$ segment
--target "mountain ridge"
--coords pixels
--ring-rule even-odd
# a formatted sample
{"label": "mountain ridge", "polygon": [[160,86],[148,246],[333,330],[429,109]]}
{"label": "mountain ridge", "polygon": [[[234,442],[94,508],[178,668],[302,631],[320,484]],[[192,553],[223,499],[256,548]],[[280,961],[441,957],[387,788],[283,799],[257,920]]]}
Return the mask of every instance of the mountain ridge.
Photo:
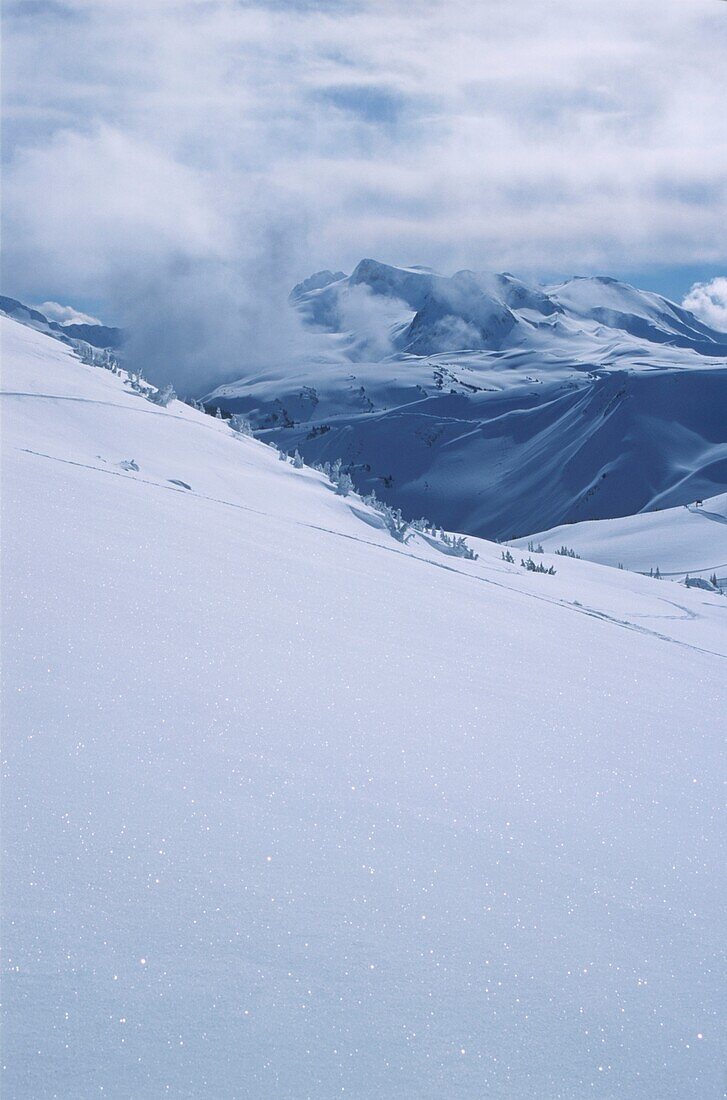
{"label": "mountain ridge", "polygon": [[341,457],[359,483],[411,514],[424,513],[448,528],[505,539],[579,520],[608,518],[715,494],[727,488],[727,425],[714,414],[727,406],[727,335],[714,330],[675,302],[607,276],[575,276],[560,283],[533,287],[512,275],[459,271],[450,278],[418,267],[399,268],[366,258],[348,276],[322,271],[295,289],[292,300],[307,333],[294,360],[216,388],[204,400],[225,410],[249,414],[257,432],[318,462]]}
{"label": "mountain ridge", "polygon": [[61,323],[51,320],[38,310],[28,306],[18,300],[5,296],[0,296],[0,311],[9,317],[71,345],[73,340],[79,340],[99,349],[119,349],[123,343],[123,333],[121,329],[100,324],[69,322]]}
{"label": "mountain ridge", "polygon": [[[670,339],[705,355],[727,355],[727,335],[711,328],[683,307],[654,292],[644,291],[609,276],[574,276],[560,283],[530,285],[508,273],[477,272],[469,269],[458,270],[450,278],[422,267],[400,268],[368,258],[360,261],[350,276],[326,271],[317,273],[293,289],[293,300],[309,322],[327,324],[329,331],[334,331],[330,303],[348,289],[361,285],[377,296],[399,299],[418,314],[436,305],[438,316],[446,315],[463,320],[487,317],[488,309],[509,332],[519,322],[534,323],[527,311],[546,317],[563,316],[601,324],[649,340],[664,344]],[[634,331],[630,326],[634,317],[652,323]],[[487,350],[486,333],[482,333],[485,339],[480,347],[467,350]],[[419,329],[427,318],[414,316]],[[397,350],[407,351],[406,336]],[[449,346],[445,350],[465,350]]]}

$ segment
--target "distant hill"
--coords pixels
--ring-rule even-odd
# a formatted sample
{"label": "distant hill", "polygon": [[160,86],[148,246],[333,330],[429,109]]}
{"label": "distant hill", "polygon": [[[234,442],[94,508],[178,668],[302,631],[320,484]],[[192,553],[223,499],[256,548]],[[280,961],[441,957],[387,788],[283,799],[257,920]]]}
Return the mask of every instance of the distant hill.
{"label": "distant hill", "polygon": [[10,317],[67,343],[78,339],[98,348],[118,349],[123,344],[123,332],[118,328],[92,324],[67,323],[63,324],[49,319],[39,311],[25,305],[20,301],[4,296],[0,296],[0,311]]}
{"label": "distant hill", "polygon": [[682,580],[687,577],[705,580],[716,577],[719,587],[727,591],[727,492],[720,495],[682,506],[615,519],[591,521],[562,526],[535,534],[513,544],[524,550],[529,543],[541,545],[546,552],[558,552],[564,547],[591,561],[645,573],[658,568],[661,577]]}

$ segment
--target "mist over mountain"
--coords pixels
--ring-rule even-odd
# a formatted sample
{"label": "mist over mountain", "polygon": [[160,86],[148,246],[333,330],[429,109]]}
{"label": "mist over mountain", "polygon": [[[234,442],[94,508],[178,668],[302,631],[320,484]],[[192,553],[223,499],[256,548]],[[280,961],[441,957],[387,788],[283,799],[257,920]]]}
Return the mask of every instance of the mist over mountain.
{"label": "mist over mountain", "polygon": [[727,4],[722,0],[501,1],[497,0],[7,0],[2,6],[2,281],[0,303],[1,928],[2,1100],[700,1100],[724,1095],[727,1054],[725,759],[727,612]]}
{"label": "mist over mountain", "polygon": [[423,513],[446,526],[489,537],[508,537],[573,521],[625,515],[721,492],[727,485],[727,337],[669,299],[607,277],[576,277],[547,286],[530,285],[512,275],[461,271],[449,278],[424,267],[399,268],[364,258],[350,275],[320,271],[294,288],[290,301],[306,327],[293,357],[264,369],[258,368],[206,395],[206,401],[231,412],[245,412],[262,435],[317,462],[342,457],[358,483],[413,514]]}
{"label": "mist over mountain", "polygon": [[[286,304],[269,284],[265,307],[256,315],[251,299],[228,292],[224,312],[215,312],[215,294],[190,302],[187,293],[171,311],[163,288],[138,306],[139,327],[126,331],[101,325],[59,323],[11,298],[0,299],[0,308],[11,317],[67,343],[82,342],[110,350],[158,384],[170,381],[185,395],[205,398],[206,405],[249,415],[257,434],[316,463],[341,458],[361,489],[372,491],[410,514],[423,514],[446,527],[488,537],[509,538],[571,522],[616,517],[683,503],[727,489],[727,336],[673,301],[606,276],[576,277],[551,285],[529,284],[509,273],[459,271],[449,278],[425,267],[397,267],[364,258],[351,273],[321,270],[294,287]],[[210,390],[210,378],[224,383]]]}
{"label": "mist over mountain", "polygon": [[294,288],[291,297],[311,327],[344,334],[350,327],[351,309],[360,287],[364,294],[376,299],[382,326],[388,318],[385,302],[395,303],[402,315],[390,333],[392,350],[423,355],[455,351],[495,351],[535,343],[538,337],[591,335],[597,346],[600,334],[593,323],[652,342],[688,348],[706,355],[727,354],[727,333],[720,333],[701,322],[695,315],[656,293],[639,290],[608,276],[575,277],[551,286],[530,286],[509,273],[497,274],[462,270],[448,278],[425,268],[397,268],[364,258],[349,277],[322,271]]}

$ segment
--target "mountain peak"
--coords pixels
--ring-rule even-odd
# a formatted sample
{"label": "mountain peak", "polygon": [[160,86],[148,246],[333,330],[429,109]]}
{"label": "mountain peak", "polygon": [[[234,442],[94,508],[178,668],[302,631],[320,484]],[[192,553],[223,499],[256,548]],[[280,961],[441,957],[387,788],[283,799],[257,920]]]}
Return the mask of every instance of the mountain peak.
{"label": "mountain peak", "polygon": [[327,269],[315,273],[296,285],[292,290],[290,294],[291,301],[300,299],[303,295],[312,291],[323,289],[332,284],[346,278],[346,274],[341,271],[333,272]]}
{"label": "mountain peak", "polygon": [[[389,355],[393,347],[422,355],[464,350],[495,351],[507,346],[531,345],[544,339],[570,340],[576,358],[599,356],[598,349],[584,350],[598,340],[598,328],[614,331],[609,341],[637,338],[649,344],[689,348],[701,355],[724,355],[727,350],[727,337],[710,329],[685,309],[656,294],[639,289],[608,275],[575,276],[561,283],[546,286],[528,283],[509,273],[496,273],[462,269],[447,277],[422,266],[399,267],[367,257],[361,260],[348,278],[339,272],[319,272],[295,288],[291,296],[307,320],[323,331],[356,333],[358,324],[364,322],[369,338],[363,344],[380,348],[382,356]],[[359,288],[364,286],[372,297],[369,309],[353,308]],[[380,325],[380,338],[371,343],[371,328]],[[388,301],[385,308],[375,301]]]}

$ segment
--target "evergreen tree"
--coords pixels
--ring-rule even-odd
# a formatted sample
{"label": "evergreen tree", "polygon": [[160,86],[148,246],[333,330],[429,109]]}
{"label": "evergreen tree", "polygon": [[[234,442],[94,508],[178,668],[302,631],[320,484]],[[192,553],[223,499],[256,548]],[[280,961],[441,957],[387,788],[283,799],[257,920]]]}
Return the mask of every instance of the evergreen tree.
{"label": "evergreen tree", "polygon": [[252,426],[249,420],[243,414],[233,414],[229,422],[231,429],[240,435],[247,436],[252,436],[253,434]]}
{"label": "evergreen tree", "polygon": [[162,389],[151,391],[147,394],[148,400],[162,407],[166,407],[176,398],[176,394],[171,384],[169,384]]}
{"label": "evergreen tree", "polygon": [[340,475],[335,483],[336,490],[336,494],[346,497],[354,488],[352,480],[346,472]]}

